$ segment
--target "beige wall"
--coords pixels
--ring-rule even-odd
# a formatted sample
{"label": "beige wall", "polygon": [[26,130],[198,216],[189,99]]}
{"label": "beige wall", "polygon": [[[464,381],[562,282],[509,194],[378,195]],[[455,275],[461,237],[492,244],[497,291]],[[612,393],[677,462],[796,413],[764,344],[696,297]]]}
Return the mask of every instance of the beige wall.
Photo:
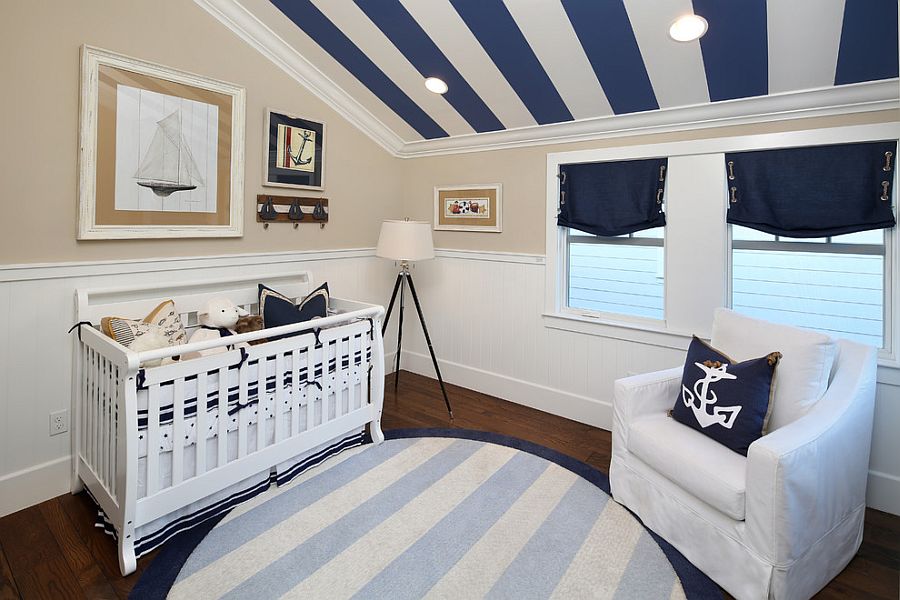
{"label": "beige wall", "polygon": [[[380,220],[399,216],[402,161],[391,156],[190,0],[32,0],[3,2],[0,20],[0,202],[0,264],[186,256],[375,246]],[[80,47],[84,43],[234,83],[246,88],[245,237],[210,240],[109,241],[76,242],[76,156],[77,150]],[[265,232],[254,220],[255,195],[263,192],[318,195],[300,190],[287,192],[261,187],[263,120],[266,105],[327,122],[326,163],[326,196],[330,201],[330,223],[324,230],[306,225],[296,231],[288,225],[273,226]]]}
{"label": "beige wall", "polygon": [[575,143],[536,146],[524,148],[412,159],[406,161],[404,173],[404,215],[417,220],[433,220],[433,187],[443,185],[502,183],[503,189],[503,233],[434,232],[435,247],[446,248],[545,254],[546,160],[547,153],[564,151],[710,138],[895,121],[900,117],[898,111],[882,111],[831,118],[817,118],[767,123],[759,125],[731,127],[667,134],[648,135]]}

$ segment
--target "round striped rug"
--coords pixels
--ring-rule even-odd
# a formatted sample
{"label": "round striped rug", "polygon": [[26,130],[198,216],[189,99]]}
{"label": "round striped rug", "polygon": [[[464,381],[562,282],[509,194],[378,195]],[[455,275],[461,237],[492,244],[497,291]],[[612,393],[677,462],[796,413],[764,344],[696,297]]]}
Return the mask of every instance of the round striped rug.
{"label": "round striped rug", "polygon": [[643,527],[637,518],[610,498],[607,477],[591,467],[552,450],[513,438],[465,430],[401,430],[388,432],[389,440],[378,446],[367,445],[334,458],[286,486],[272,490],[233,510],[214,525],[169,545],[144,574],[136,589],[153,596],[177,599],[218,598],[517,598],[721,598],[718,588],[669,545]]}

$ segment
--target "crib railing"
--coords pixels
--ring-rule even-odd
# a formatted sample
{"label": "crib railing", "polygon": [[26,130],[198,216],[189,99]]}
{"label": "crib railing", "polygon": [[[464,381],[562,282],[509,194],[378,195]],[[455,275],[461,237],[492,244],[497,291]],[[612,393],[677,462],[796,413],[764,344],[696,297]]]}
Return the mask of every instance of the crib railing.
{"label": "crib railing", "polygon": [[94,347],[84,344],[80,346],[81,355],[81,402],[78,429],[79,455],[90,468],[93,475],[114,499],[117,494],[117,448],[119,439],[118,424],[121,388],[119,384],[122,366],[101,353]]}

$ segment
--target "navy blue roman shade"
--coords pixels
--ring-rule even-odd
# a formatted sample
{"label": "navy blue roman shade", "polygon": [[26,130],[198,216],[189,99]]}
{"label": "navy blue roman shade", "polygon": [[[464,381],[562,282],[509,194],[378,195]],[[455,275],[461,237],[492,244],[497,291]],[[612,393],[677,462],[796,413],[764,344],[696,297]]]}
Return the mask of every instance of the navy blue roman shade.
{"label": "navy blue roman shade", "polygon": [[667,162],[667,158],[560,165],[560,207],[557,225],[600,236],[617,236],[666,225],[662,202],[664,191]]}
{"label": "navy blue roman shade", "polygon": [[729,197],[728,222],[771,234],[799,238],[817,238],[892,227],[896,224],[891,204],[896,152],[896,141],[884,141],[733,153],[724,155]]}

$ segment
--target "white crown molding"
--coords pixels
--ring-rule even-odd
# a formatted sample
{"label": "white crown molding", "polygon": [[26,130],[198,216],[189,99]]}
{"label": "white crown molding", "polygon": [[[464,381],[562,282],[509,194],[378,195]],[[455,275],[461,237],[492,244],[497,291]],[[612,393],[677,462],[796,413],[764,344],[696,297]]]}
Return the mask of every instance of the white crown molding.
{"label": "white crown molding", "polygon": [[369,111],[311,63],[287,42],[254,15],[237,0],[194,0],[197,4],[280,68],[390,153],[397,156],[404,143],[402,139]]}
{"label": "white crown molding", "polygon": [[410,142],[405,143],[398,153],[402,157],[413,157],[493,150],[545,144],[556,144],[650,134],[707,129],[716,127],[742,125],[803,118],[831,116],[900,108],[898,96],[898,79],[894,79],[775,94],[765,96],[620,115],[615,115],[560,123]]}
{"label": "white crown molding", "polygon": [[840,86],[780,93],[771,95],[621,115],[614,115],[553,124],[406,142],[343,89],[317,68],[237,0],[194,0],[199,5],[250,45],[278,66],[394,156],[408,158],[494,150],[546,144],[557,144],[650,134],[708,129],[716,127],[753,124],[803,118],[832,116],[900,108],[898,78]]}

